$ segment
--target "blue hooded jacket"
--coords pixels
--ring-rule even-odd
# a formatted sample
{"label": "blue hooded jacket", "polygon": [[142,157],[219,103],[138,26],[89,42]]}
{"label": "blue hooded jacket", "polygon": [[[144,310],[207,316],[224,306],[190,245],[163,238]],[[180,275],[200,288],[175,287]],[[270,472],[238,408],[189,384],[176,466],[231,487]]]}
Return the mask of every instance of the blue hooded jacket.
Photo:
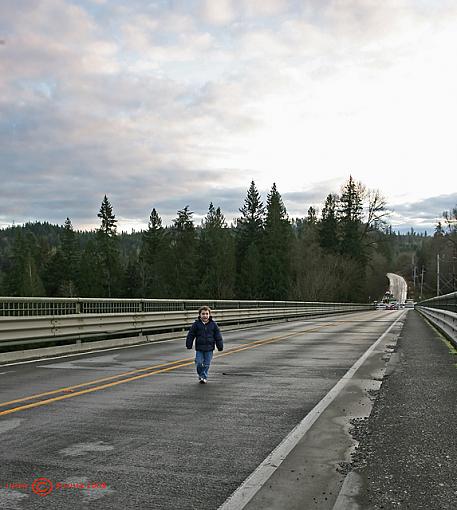
{"label": "blue hooded jacket", "polygon": [[192,349],[193,342],[195,338],[195,349],[201,351],[213,351],[216,345],[218,351],[223,351],[223,339],[217,323],[210,316],[207,325],[199,318],[195,321],[189,330],[186,339],[186,345],[187,349]]}

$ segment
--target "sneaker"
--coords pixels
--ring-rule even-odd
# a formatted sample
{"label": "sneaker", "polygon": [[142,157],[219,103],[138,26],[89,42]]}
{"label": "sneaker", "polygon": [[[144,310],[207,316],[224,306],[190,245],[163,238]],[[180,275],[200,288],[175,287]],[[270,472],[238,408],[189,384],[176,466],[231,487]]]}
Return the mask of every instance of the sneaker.
{"label": "sneaker", "polygon": [[200,384],[204,384],[206,381],[204,379],[200,378],[199,377],[199,382]]}
{"label": "sneaker", "polygon": [[204,384],[206,384],[208,382],[207,379],[202,379],[201,383],[202,382]]}

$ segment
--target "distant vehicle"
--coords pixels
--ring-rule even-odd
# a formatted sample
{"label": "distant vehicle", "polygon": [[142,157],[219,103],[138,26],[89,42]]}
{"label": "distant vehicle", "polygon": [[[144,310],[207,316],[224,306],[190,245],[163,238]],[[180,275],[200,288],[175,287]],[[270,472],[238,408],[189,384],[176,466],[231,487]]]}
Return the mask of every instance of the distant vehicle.
{"label": "distant vehicle", "polygon": [[414,308],[414,300],[412,299],[406,299],[405,304],[405,308],[412,309]]}
{"label": "distant vehicle", "polygon": [[387,304],[386,305],[386,310],[398,310],[399,308],[399,303],[397,302],[392,302]]}
{"label": "distant vehicle", "polygon": [[400,307],[400,305],[393,294],[388,290],[385,293],[382,300],[382,308],[386,310],[398,310]]}

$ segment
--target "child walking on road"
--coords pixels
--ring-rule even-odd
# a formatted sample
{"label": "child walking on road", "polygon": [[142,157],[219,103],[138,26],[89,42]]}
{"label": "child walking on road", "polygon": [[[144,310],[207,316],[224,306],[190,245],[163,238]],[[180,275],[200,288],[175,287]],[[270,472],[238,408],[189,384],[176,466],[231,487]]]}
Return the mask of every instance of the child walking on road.
{"label": "child walking on road", "polygon": [[190,328],[186,340],[186,345],[187,349],[192,349],[193,343],[195,338],[195,346],[196,354],[195,358],[196,368],[200,383],[206,384],[208,380],[208,372],[212,359],[215,345],[219,351],[223,351],[223,339],[219,328],[216,322],[211,318],[211,309],[207,306],[202,306],[199,310],[199,314],[198,318]]}

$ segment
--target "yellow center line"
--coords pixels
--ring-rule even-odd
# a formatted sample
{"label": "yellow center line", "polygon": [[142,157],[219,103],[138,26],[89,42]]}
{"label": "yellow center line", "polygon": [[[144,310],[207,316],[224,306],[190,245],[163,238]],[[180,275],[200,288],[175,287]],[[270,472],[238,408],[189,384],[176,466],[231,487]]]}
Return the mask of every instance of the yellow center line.
{"label": "yellow center line", "polygon": [[[142,374],[101,385],[47,399],[13,408],[0,412],[0,416],[10,414],[19,411],[29,409],[86,394],[140,379],[161,373],[168,372],[194,363],[194,358],[185,358],[185,359],[141,369],[87,382],[76,385],[26,397],[8,402],[0,403],[0,406],[21,402],[53,394],[59,393],[103,381],[110,380],[142,371],[150,370],[154,368],[159,369]],[[307,332],[312,332],[333,325],[333,322],[316,327],[262,340],[257,340],[239,347],[231,349],[223,353],[219,354],[214,357],[220,357],[230,355],[242,351],[258,347]]]}
{"label": "yellow center line", "polygon": [[66,399],[85,394],[111,387],[154,375],[160,373],[169,371],[184,366],[192,364],[194,360],[178,365],[135,376],[130,378],[117,381],[72,393],[63,395],[56,397],[21,406],[0,412],[0,416],[9,414],[15,412],[32,408],[48,404],[54,402]]}
{"label": "yellow center line", "polygon": [[154,369],[176,364],[195,359],[193,358],[184,358],[184,359],[137,369],[111,376],[100,378],[75,385],[57,389],[42,393],[36,394],[18,399],[0,403],[0,407],[6,406],[11,404],[51,395],[87,386],[120,378],[126,376],[151,370]]}

